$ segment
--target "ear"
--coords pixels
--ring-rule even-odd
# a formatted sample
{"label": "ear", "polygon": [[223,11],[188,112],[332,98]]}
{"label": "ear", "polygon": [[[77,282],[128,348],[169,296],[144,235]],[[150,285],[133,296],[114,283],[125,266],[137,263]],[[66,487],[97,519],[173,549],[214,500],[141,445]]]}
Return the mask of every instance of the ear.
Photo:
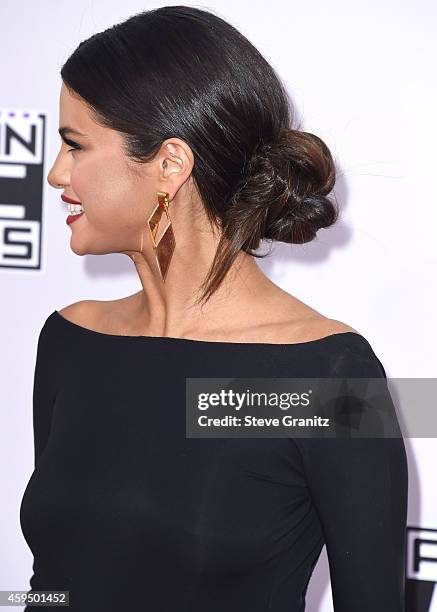
{"label": "ear", "polygon": [[173,138],[166,141],[162,144],[162,149],[160,157],[161,163],[160,168],[161,174],[161,178],[164,182],[176,180],[179,186],[188,179],[191,174],[194,163],[194,156],[190,148],[183,140]]}

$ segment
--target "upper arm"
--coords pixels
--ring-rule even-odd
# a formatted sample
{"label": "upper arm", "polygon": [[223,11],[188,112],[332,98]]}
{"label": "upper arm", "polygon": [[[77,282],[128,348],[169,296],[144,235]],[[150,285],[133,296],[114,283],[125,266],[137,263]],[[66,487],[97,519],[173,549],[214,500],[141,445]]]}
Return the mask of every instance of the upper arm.
{"label": "upper arm", "polygon": [[32,398],[33,410],[34,465],[36,467],[47,443],[52,421],[53,409],[56,393],[56,359],[55,355],[56,345],[56,338],[52,332],[50,324],[46,321],[40,332],[38,339],[34,373]]}
{"label": "upper arm", "polygon": [[[54,405],[62,366],[61,356],[67,351],[65,344],[54,321],[50,316],[41,329],[38,340],[33,383],[33,422],[34,444],[34,464],[36,468],[49,439],[50,431],[52,425]],[[77,324],[85,327],[92,326],[98,302],[90,300],[83,300],[64,307],[58,311],[63,317]]]}
{"label": "upper arm", "polygon": [[[335,612],[405,612],[405,549],[408,491],[408,471],[406,451],[402,437],[351,438],[300,438],[295,440],[301,454],[310,495],[321,524],[325,538],[330,571],[332,593]],[[359,339],[353,339],[354,345],[342,351],[335,363],[335,376],[352,377],[384,378],[384,369],[368,344]],[[383,399],[387,410],[396,414],[388,389]]]}
{"label": "upper arm", "polygon": [[406,526],[407,494],[407,461],[402,438],[322,439],[299,439],[298,444],[303,454],[306,476],[312,500],[320,520],[325,539],[329,564],[333,600],[335,612],[402,612],[404,608],[404,554]]}

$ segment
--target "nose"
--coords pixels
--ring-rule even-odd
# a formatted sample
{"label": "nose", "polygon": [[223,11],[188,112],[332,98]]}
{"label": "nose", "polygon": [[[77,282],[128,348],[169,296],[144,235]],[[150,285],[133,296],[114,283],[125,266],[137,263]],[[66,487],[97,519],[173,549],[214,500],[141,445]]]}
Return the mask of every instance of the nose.
{"label": "nose", "polygon": [[61,162],[60,155],[58,156],[49,172],[47,176],[47,181],[51,187],[58,189],[63,188],[69,184],[69,171],[66,164]]}

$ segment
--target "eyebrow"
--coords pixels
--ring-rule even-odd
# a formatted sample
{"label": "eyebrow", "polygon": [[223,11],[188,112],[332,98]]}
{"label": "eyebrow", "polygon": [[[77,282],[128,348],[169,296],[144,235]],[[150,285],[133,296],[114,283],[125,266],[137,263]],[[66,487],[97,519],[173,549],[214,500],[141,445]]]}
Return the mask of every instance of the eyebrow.
{"label": "eyebrow", "polygon": [[60,133],[61,138],[65,139],[66,135],[69,134],[77,135],[79,136],[86,137],[86,135],[75,129],[68,126],[63,126],[58,129],[59,135]]}

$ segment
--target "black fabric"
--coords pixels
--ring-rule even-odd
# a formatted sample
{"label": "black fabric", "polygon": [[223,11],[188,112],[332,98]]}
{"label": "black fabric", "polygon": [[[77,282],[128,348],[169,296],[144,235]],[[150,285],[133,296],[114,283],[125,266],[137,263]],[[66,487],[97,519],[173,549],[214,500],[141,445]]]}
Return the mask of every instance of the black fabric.
{"label": "black fabric", "polygon": [[408,477],[406,453],[402,438],[322,439],[318,438],[196,439],[185,437],[185,377],[385,377],[384,368],[366,339],[356,332],[346,332],[303,343],[282,345],[198,341],[178,338],[117,336],[93,331],[72,323],[55,310],[47,319],[39,336],[34,383],[33,412],[35,467],[23,495],[20,511],[21,529],[35,559],[30,584],[32,590],[69,590],[71,612],[303,612],[308,581],[325,543],[327,548],[335,612],[404,612],[404,562]]}

